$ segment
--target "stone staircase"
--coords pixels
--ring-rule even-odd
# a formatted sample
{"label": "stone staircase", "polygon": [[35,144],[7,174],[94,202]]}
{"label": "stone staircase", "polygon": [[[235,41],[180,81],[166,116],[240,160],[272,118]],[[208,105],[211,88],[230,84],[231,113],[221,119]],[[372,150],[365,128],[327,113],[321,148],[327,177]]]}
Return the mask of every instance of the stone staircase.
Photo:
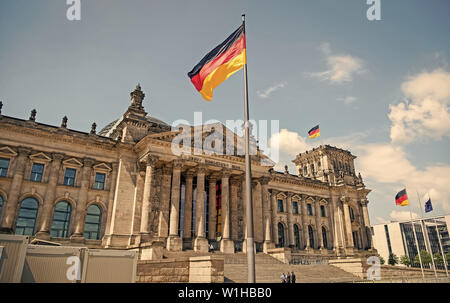
{"label": "stone staircase", "polygon": [[[282,273],[295,272],[297,283],[318,283],[349,282],[362,280],[360,278],[336,267],[329,265],[297,265],[285,264],[274,258],[264,253],[257,253],[255,257],[256,279],[256,283],[281,283],[280,277]],[[247,255],[241,252],[232,254],[224,254],[220,252],[204,253],[195,252],[190,250],[179,252],[172,252],[164,250],[163,255],[165,259],[176,259],[203,256],[224,256],[224,279],[226,283],[245,283],[248,281],[247,274]]]}
{"label": "stone staircase", "polygon": [[[256,283],[281,283],[281,273],[295,272],[297,283],[322,283],[347,282],[360,281],[358,277],[344,271],[331,265],[294,265],[284,264],[270,256],[262,253],[257,253],[255,259]],[[225,255],[225,263],[224,268],[225,282],[229,282],[244,283],[248,281],[247,270],[247,255],[240,253],[230,255]]]}

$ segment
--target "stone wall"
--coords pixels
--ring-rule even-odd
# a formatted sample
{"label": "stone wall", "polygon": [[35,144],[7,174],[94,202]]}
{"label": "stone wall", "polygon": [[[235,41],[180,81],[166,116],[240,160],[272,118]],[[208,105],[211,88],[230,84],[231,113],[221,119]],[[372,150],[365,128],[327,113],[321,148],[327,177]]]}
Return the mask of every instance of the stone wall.
{"label": "stone wall", "polygon": [[197,257],[174,259],[138,261],[136,282],[141,283],[224,283],[224,257],[208,256],[203,256],[201,257]]}

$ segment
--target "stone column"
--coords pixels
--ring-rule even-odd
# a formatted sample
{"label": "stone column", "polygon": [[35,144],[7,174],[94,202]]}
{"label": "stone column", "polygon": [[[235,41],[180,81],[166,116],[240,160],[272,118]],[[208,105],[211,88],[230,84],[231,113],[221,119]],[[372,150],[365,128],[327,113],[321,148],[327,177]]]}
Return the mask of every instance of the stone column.
{"label": "stone column", "polygon": [[84,239],[84,233],[85,219],[87,208],[87,203],[89,186],[92,167],[96,160],[85,158],[83,164],[81,171],[81,179],[77,205],[76,209],[75,224],[75,229],[74,233],[71,238],[76,241]]}
{"label": "stone column", "polygon": [[217,239],[216,238],[216,225],[217,219],[216,198],[216,188],[217,178],[214,176],[210,176],[209,181],[209,195],[208,206],[209,204],[208,211],[208,239],[213,240]]}
{"label": "stone column", "polygon": [[170,164],[166,164],[163,168],[162,172],[161,195],[161,200],[159,212],[158,231],[158,236],[162,242],[168,235],[169,216],[170,202],[170,196],[171,182],[172,168]]}
{"label": "stone column", "polygon": [[268,184],[270,179],[266,177],[263,177],[259,179],[261,186],[261,192],[263,212],[263,223],[264,233],[263,252],[267,253],[267,250],[269,249],[276,248],[272,240],[271,222],[272,222],[271,204],[271,200],[269,195]]}
{"label": "stone column", "polygon": [[323,238],[321,224],[321,218],[320,203],[320,199],[318,196],[315,200],[316,216],[315,215],[316,222],[316,226],[318,243],[317,248],[322,250],[324,248],[323,245]]}
{"label": "stone column", "polygon": [[184,231],[183,238],[191,239],[192,237],[192,214],[193,192],[193,177],[194,175],[192,171],[188,171],[186,174],[186,188],[185,193],[184,214]]}
{"label": "stone column", "polygon": [[239,199],[239,188],[240,180],[235,178],[231,179],[231,236],[232,240],[238,240],[239,226],[239,215],[238,211]]}
{"label": "stone column", "polygon": [[104,247],[108,245],[108,239],[110,239],[110,235],[112,234],[112,220],[113,220],[112,216],[114,205],[115,189],[116,189],[118,170],[119,165],[117,162],[112,164],[111,180],[110,191],[109,190],[107,205],[108,209],[106,222],[105,233],[105,237],[103,237],[102,246],[105,246]]}
{"label": "stone column", "polygon": [[293,220],[292,199],[293,193],[289,192],[287,194],[287,199],[286,199],[288,215],[287,217],[288,231],[288,244],[290,248],[294,247],[295,246],[294,233],[293,224]]}
{"label": "stone column", "polygon": [[354,248],[353,241],[352,229],[349,211],[349,207],[348,202],[349,204],[349,198],[342,195],[341,200],[343,204],[344,213],[345,231],[345,238],[346,248]]}
{"label": "stone column", "polygon": [[171,196],[170,217],[169,235],[166,246],[169,251],[182,251],[182,240],[179,234],[179,218],[180,196],[180,191],[181,171],[183,164],[181,160],[175,160],[173,163],[172,186]]}
{"label": "stone column", "polygon": [[327,249],[330,249],[334,242],[334,234],[333,229],[334,231],[335,227],[333,223],[333,215],[332,204],[330,200],[328,200],[328,203],[326,209],[326,214],[328,218],[329,229],[327,235]]}
{"label": "stone column", "polygon": [[332,195],[331,198],[332,206],[333,210],[334,234],[334,250],[336,251],[337,255],[340,255],[344,253],[343,248],[344,250],[345,245],[344,234],[343,230],[344,230],[343,222],[342,211],[340,207],[340,200],[338,196]]}
{"label": "stone column", "polygon": [[21,190],[26,166],[31,149],[20,147],[18,151],[18,155],[16,167],[13,176],[10,188],[8,195],[8,199],[6,205],[4,205],[2,212],[4,213],[3,217],[3,221],[1,225],[1,230],[11,234],[14,230],[13,224],[15,220],[18,203],[20,203],[19,198]]}
{"label": "stone column", "polygon": [[301,208],[302,210],[301,215],[303,227],[303,232],[305,243],[305,248],[306,250],[310,249],[309,232],[308,227],[307,216],[306,199],[306,195],[302,195],[302,198],[300,202],[301,204]]}
{"label": "stone column", "polygon": [[231,174],[231,170],[225,168],[222,172],[222,180],[221,178],[222,186],[222,239],[220,245],[220,251],[224,253],[234,253],[234,243],[231,239],[230,226],[231,228],[230,207],[230,195],[229,178]]}
{"label": "stone column", "polygon": [[145,162],[146,167],[144,183],[144,189],[142,201],[141,219],[140,226],[140,235],[141,237],[140,242],[143,243],[149,241],[150,236],[149,215],[151,208],[151,197],[154,193],[152,191],[152,182],[156,163],[158,159],[156,156],[147,155]]}
{"label": "stone column", "polygon": [[370,229],[370,222],[368,210],[367,205],[369,201],[365,198],[361,200],[361,205],[363,218],[364,224],[364,234],[366,235],[366,239],[369,243],[368,248],[371,250],[373,250],[373,244],[372,237],[371,233],[367,234],[367,229],[371,230]]}
{"label": "stone column", "polygon": [[277,223],[278,225],[277,218],[277,196],[279,192],[278,190],[272,189],[271,192],[271,201],[272,219],[271,223],[272,231],[272,237],[275,244],[278,244],[278,228]]}
{"label": "stone column", "polygon": [[205,180],[206,166],[200,165],[197,172],[197,188],[196,211],[196,237],[194,241],[194,251],[204,252],[208,252],[208,241],[205,237],[205,231],[204,220],[205,216],[204,211],[204,202]]}
{"label": "stone column", "polygon": [[62,160],[64,156],[63,154],[53,153],[53,161],[51,162],[50,173],[47,186],[44,197],[44,202],[42,210],[42,218],[38,233],[36,235],[37,238],[46,240],[50,240],[51,225],[53,218],[52,209],[53,211],[57,183]]}

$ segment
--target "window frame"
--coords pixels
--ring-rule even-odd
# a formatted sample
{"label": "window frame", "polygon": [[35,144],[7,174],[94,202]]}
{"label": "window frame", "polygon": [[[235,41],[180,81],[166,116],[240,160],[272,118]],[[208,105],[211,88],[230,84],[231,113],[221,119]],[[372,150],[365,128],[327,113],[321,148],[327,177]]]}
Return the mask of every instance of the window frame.
{"label": "window frame", "polygon": [[325,205],[320,205],[321,216],[322,218],[326,218],[327,217],[326,214],[326,209]]}
{"label": "window frame", "polygon": [[[70,227],[72,212],[72,207],[71,203],[65,200],[58,201],[55,205],[53,213],[52,225],[50,231],[50,233],[51,237],[56,238],[67,238],[69,237]],[[54,236],[52,235],[54,228],[55,221],[58,222],[64,222],[64,226],[62,230],[64,235],[60,236]],[[66,203],[68,205],[69,209],[68,211],[60,211],[56,209],[57,206],[62,203]],[[55,220],[55,216],[56,212],[68,214],[68,218],[67,215],[64,221],[59,219]],[[58,232],[62,229],[57,229]],[[67,226],[67,229],[64,227]]]}
{"label": "window frame", "polygon": [[[101,238],[101,234],[100,236],[101,231],[103,215],[103,210],[101,206],[99,204],[93,203],[87,207],[84,222],[85,220],[85,224],[83,232],[83,238],[87,240],[100,240]],[[86,231],[86,227],[91,224],[98,224],[98,228],[97,231]],[[89,209],[93,206],[94,206],[98,208],[100,212],[100,214],[99,215],[95,214],[89,214]],[[88,216],[98,217],[99,221],[98,223],[93,223],[87,222]],[[97,233],[97,237],[92,239],[91,234],[93,233]],[[88,232],[89,236],[87,238],[86,235]]]}
{"label": "window frame", "polygon": [[[43,182],[45,170],[46,166],[45,163],[34,161],[33,161],[31,165],[30,180],[30,181],[37,182]],[[40,165],[42,166],[42,170],[41,175],[39,180],[35,180],[32,178],[34,173],[35,174],[38,175],[37,173],[33,172],[33,167],[34,169],[35,165]]]}
{"label": "window frame", "polygon": [[[36,225],[38,216],[39,208],[39,202],[36,198],[32,197],[26,197],[20,202],[20,206],[16,222],[14,229],[14,234],[17,235],[26,235],[33,236],[35,233]],[[33,219],[33,223],[32,232],[31,234],[25,233],[25,230],[31,227],[27,226],[18,226],[19,220],[20,219],[21,219],[21,209],[35,211],[35,213],[34,218],[28,217],[22,217],[24,219]],[[34,201],[32,202],[36,202],[37,207],[35,208],[23,208],[22,204],[28,199]],[[22,228],[24,232],[20,233],[17,233],[17,228]]]}
{"label": "window frame", "polygon": [[[72,167],[65,167],[63,178],[63,185],[68,186],[75,187],[76,180],[78,171],[76,168]],[[68,177],[66,177],[68,170],[73,170],[75,172],[74,175],[73,179],[73,183],[72,185],[68,184],[66,184],[66,178],[70,178]]]}
{"label": "window frame", "polygon": [[313,210],[312,203],[307,202],[306,205],[307,210],[307,214],[308,216],[312,216],[314,215]]}
{"label": "window frame", "polygon": [[[294,201],[293,200],[292,205],[293,214],[299,214],[299,210],[298,203],[299,205],[298,201]],[[295,204],[295,208],[294,206]]]}
{"label": "window frame", "polygon": [[[93,189],[100,190],[105,190],[105,189],[107,174],[106,172],[95,171],[94,178]],[[100,188],[96,186],[98,183],[102,183],[101,182],[97,182],[97,175],[103,175],[103,178],[102,187]]]}
{"label": "window frame", "polygon": [[[5,167],[0,167],[0,177],[7,177],[8,172],[11,164],[11,158],[1,157],[0,156],[0,160],[4,160],[8,161],[8,164],[5,171],[5,169]],[[3,172],[4,170],[5,172],[4,175],[2,174]]]}
{"label": "window frame", "polygon": [[284,203],[283,199],[277,199],[277,209],[279,213],[283,213],[284,211]]}

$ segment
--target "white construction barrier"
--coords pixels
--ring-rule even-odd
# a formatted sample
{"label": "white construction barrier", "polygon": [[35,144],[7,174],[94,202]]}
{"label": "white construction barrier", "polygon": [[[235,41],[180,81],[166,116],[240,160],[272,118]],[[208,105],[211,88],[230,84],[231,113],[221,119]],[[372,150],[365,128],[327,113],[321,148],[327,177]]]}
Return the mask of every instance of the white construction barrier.
{"label": "white construction barrier", "polygon": [[26,252],[29,240],[29,236],[12,235],[0,234],[0,246],[2,247],[0,257],[0,283],[17,283],[21,282],[22,272],[23,271]]}

